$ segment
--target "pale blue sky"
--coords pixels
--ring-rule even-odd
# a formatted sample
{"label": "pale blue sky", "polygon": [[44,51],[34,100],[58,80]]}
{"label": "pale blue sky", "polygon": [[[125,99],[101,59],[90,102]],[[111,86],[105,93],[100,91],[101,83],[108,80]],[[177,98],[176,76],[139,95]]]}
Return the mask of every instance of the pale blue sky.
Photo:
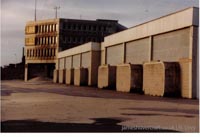
{"label": "pale blue sky", "polygon": [[[58,13],[58,17],[65,18],[70,18],[79,19],[81,14],[82,19],[89,19],[93,20],[98,19],[110,19],[119,20],[119,24],[120,23],[128,27],[132,27],[133,26],[159,17],[185,8],[194,6],[199,7],[198,0],[37,0],[37,19],[47,19],[55,17],[55,12],[53,8],[55,6],[59,6],[61,7]],[[34,0],[1,0],[1,66],[10,64],[11,63],[17,63],[21,61],[22,53],[22,48],[24,45],[24,27],[26,22],[34,19]]]}

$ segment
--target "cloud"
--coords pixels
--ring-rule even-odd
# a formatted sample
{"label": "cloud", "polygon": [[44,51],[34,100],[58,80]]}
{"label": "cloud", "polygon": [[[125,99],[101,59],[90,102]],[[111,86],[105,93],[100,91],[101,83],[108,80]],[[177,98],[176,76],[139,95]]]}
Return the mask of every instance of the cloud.
{"label": "cloud", "polygon": [[[37,20],[43,19],[54,18],[55,16],[54,6],[59,6],[61,7],[58,12],[58,16],[62,18],[80,18],[80,14],[82,17],[82,19],[90,19],[94,20],[98,18],[119,20],[120,23],[128,27],[132,27],[133,26],[159,17],[182,9],[193,6],[199,6],[198,0],[37,0]],[[24,45],[24,28],[26,22],[34,19],[34,0],[1,0],[1,50],[1,54],[2,60],[1,65],[5,65],[7,64],[16,62],[16,57],[12,57],[15,53],[17,56],[17,62],[21,61],[22,48]]]}

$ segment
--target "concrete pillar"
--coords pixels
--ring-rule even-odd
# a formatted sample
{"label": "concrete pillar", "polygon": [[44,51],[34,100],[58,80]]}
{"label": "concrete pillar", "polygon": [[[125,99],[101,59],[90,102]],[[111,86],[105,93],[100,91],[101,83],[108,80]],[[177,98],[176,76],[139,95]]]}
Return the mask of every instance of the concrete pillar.
{"label": "concrete pillar", "polygon": [[156,96],[180,96],[180,67],[178,63],[178,62],[155,62],[149,62],[143,64],[143,90],[145,94]]}
{"label": "concrete pillar", "polygon": [[28,64],[25,64],[25,68],[24,81],[27,82],[28,80]]}
{"label": "concrete pillar", "polygon": [[150,48],[149,53],[149,61],[152,61],[153,59],[153,36],[150,36],[149,39],[149,50]]}
{"label": "concrete pillar", "polygon": [[59,83],[61,84],[65,83],[65,79],[66,73],[65,75],[66,70],[64,69],[60,70],[59,71]]}
{"label": "concrete pillar", "polygon": [[74,69],[74,85],[79,86],[84,85],[88,85],[88,69],[86,68],[77,68],[79,69]]}
{"label": "concrete pillar", "polygon": [[58,70],[56,68],[53,72],[53,82],[56,83],[58,82]]}
{"label": "concrete pillar", "polygon": [[74,82],[74,69],[66,69],[65,78],[65,83],[69,85],[73,84]]}
{"label": "concrete pillar", "polygon": [[123,54],[124,52],[123,57],[123,63],[127,62],[126,61],[126,43],[123,43]]}
{"label": "concrete pillar", "polygon": [[194,97],[192,95],[192,59],[180,59],[179,61],[181,73],[181,96],[184,98],[190,98]]}
{"label": "concrete pillar", "polygon": [[143,69],[142,65],[125,64],[121,64],[123,65],[117,65],[116,76],[116,87],[117,91],[126,92],[140,92],[142,93],[143,74]]}
{"label": "concrete pillar", "polygon": [[116,66],[104,65],[100,66],[99,65],[98,72],[98,88],[114,88],[115,90],[116,86]]}
{"label": "concrete pillar", "polygon": [[98,67],[100,66],[101,62],[101,52],[99,51],[91,51],[91,65],[92,66],[88,67],[89,78],[88,85],[91,86],[97,86],[98,80]]}
{"label": "concrete pillar", "polygon": [[190,28],[190,58],[192,58],[192,80],[191,78],[192,82],[192,98],[198,98],[198,91],[199,93],[198,87],[199,83],[198,82],[198,70],[199,72],[198,65],[198,37],[199,39],[198,34],[198,27],[193,26],[191,27]]}

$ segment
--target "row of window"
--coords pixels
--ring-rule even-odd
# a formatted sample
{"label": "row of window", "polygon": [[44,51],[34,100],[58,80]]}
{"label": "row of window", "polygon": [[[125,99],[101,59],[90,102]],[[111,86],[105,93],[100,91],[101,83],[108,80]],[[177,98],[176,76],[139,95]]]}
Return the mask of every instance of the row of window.
{"label": "row of window", "polygon": [[53,57],[56,55],[55,51],[56,53],[56,49],[54,48],[45,48],[41,49],[37,48],[38,49],[27,49],[26,53],[26,57]]}
{"label": "row of window", "polygon": [[36,26],[37,33],[43,33],[56,32],[58,28],[57,25],[58,24],[47,24],[45,25],[40,25]]}
{"label": "row of window", "polygon": [[82,31],[80,30],[85,31],[108,31],[113,28],[110,27],[112,26],[103,26],[89,25],[75,24],[63,24],[63,28],[66,30],[77,30]]}
{"label": "row of window", "polygon": [[83,43],[91,41],[96,42],[100,41],[100,39],[96,37],[67,37],[63,36],[63,43]]}
{"label": "row of window", "polygon": [[46,45],[57,44],[58,43],[57,40],[58,42],[57,36],[50,36],[48,37],[36,37],[36,45]]}

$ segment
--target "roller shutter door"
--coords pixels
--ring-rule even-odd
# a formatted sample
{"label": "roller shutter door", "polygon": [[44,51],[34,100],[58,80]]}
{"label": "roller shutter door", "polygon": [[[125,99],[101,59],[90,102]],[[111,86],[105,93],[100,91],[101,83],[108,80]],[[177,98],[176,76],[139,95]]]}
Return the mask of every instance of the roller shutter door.
{"label": "roller shutter door", "polygon": [[91,52],[86,52],[88,53],[83,53],[82,56],[82,67],[87,68],[85,67],[90,67],[91,65]]}
{"label": "roller shutter door", "polygon": [[80,54],[78,55],[73,56],[73,68],[80,68]]}
{"label": "roller shutter door", "polygon": [[177,31],[167,33],[155,36],[154,35],[153,41],[154,45],[153,46],[153,60],[170,61],[177,61],[181,58],[188,58],[189,56],[189,34],[190,32],[188,27],[187,29],[185,29]]}
{"label": "roller shutter door", "polygon": [[123,63],[124,57],[124,53],[123,44],[118,44],[120,45],[112,46],[107,48],[107,57],[106,55],[107,59],[107,64],[114,65],[120,64]]}
{"label": "roller shutter door", "polygon": [[70,69],[72,66],[71,67],[72,63],[72,56],[68,57],[66,57],[65,62],[65,67],[66,69]]}
{"label": "roller shutter door", "polygon": [[64,58],[60,58],[62,59],[59,59],[59,67],[60,71],[62,69],[64,69]]}
{"label": "roller shutter door", "polygon": [[143,39],[126,43],[126,63],[138,64],[142,64],[145,61],[149,61],[150,59],[150,49],[151,51],[149,44],[149,38],[144,38],[146,39]]}

